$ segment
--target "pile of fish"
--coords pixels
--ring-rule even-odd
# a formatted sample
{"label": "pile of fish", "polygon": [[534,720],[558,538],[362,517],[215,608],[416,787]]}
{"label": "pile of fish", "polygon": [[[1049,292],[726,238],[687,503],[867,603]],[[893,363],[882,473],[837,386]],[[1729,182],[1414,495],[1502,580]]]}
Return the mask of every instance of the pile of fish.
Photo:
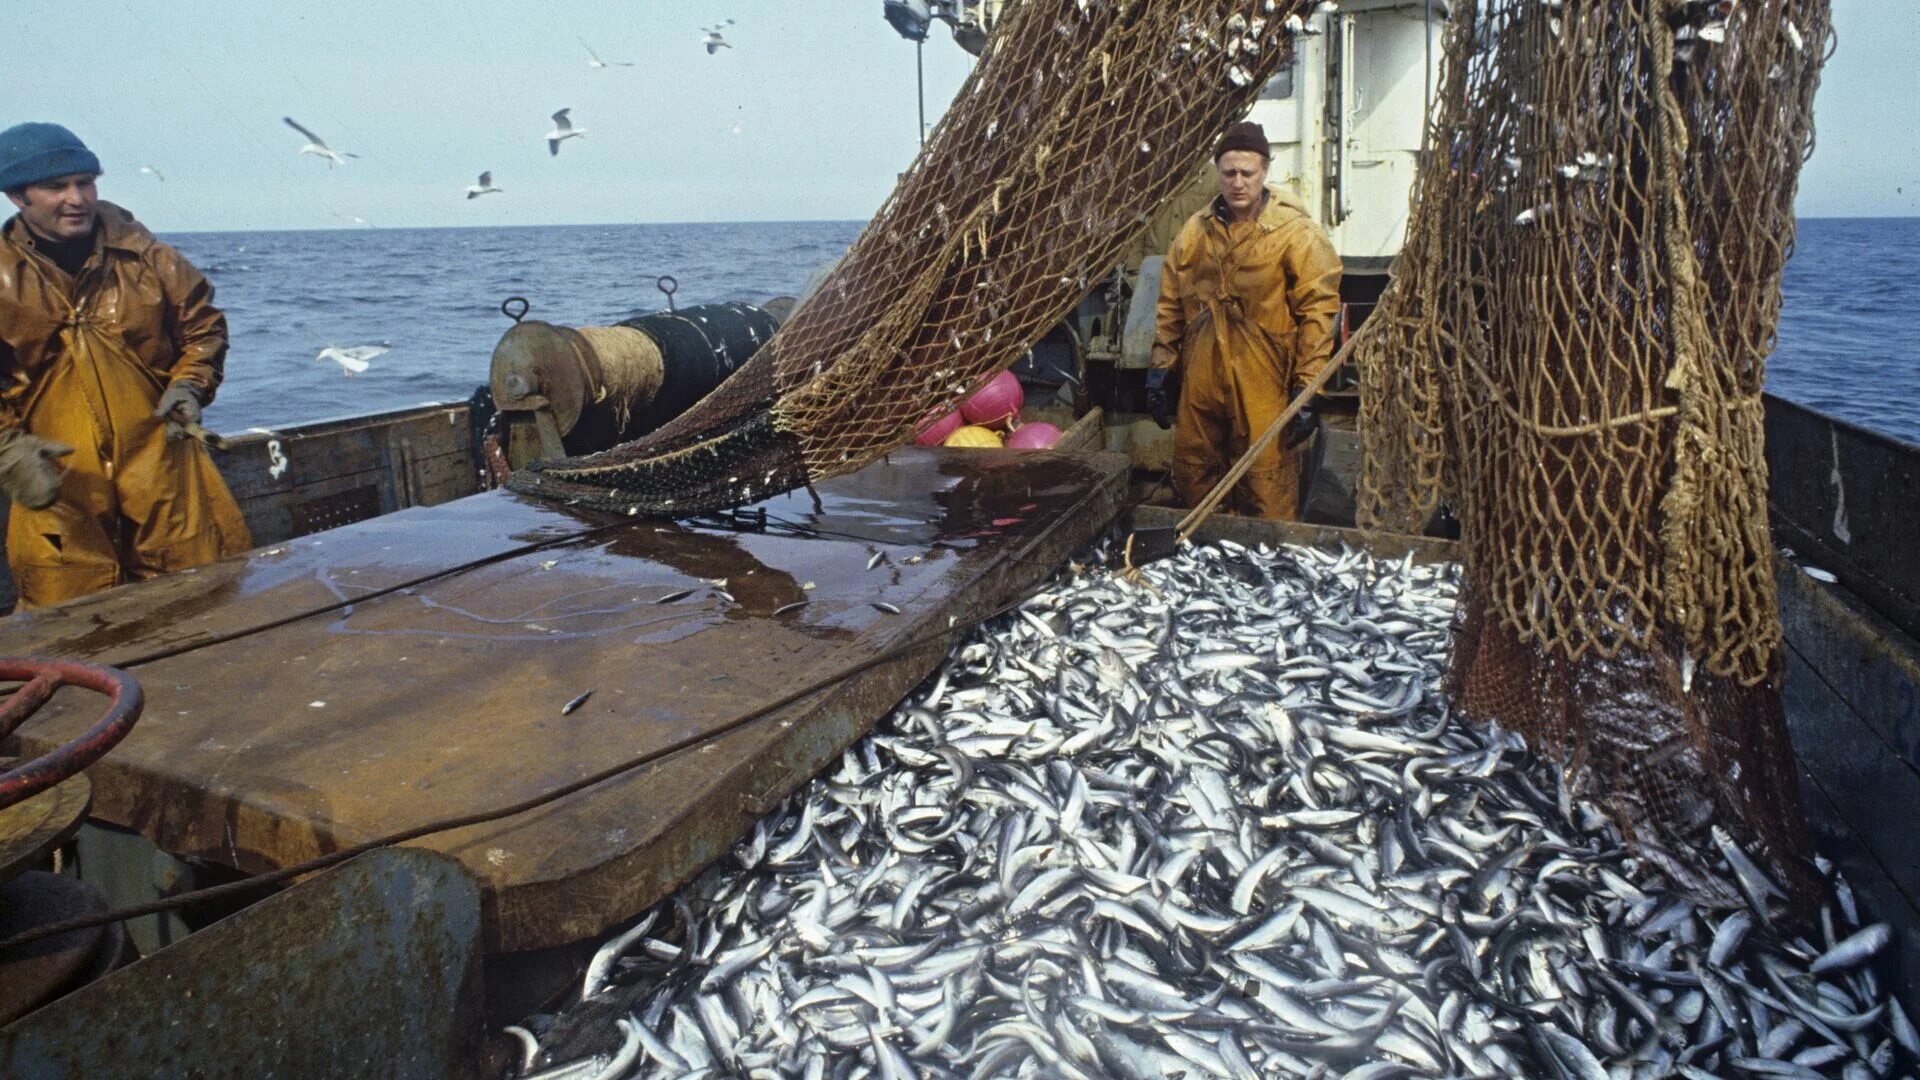
{"label": "pile of fish", "polygon": [[580,1001],[509,1030],[526,1048],[520,1075],[600,1077],[1349,1077],[1885,1077],[1913,1067],[1920,1039],[1872,969],[1891,932],[1862,920],[1841,879],[1816,930],[1788,931],[1778,888],[1722,835],[1721,858],[1744,908],[1709,912],[1677,894],[1623,846],[1615,828],[1512,735],[1453,718],[1439,692],[1456,589],[1454,569],[1311,549],[1253,550],[1222,541],[1149,566],[1137,580],[1074,565],[1015,612],[979,629],[909,701],[738,845],[731,859],[606,943],[589,968]]}

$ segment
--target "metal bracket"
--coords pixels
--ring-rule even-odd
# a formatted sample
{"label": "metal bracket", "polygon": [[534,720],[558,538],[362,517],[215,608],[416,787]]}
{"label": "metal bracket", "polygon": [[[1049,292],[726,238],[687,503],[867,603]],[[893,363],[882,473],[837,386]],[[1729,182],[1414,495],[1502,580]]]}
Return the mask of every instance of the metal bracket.
{"label": "metal bracket", "polygon": [[533,410],[533,416],[541,444],[543,457],[552,460],[562,459],[568,456],[562,440],[562,434],[551,408],[543,405]]}

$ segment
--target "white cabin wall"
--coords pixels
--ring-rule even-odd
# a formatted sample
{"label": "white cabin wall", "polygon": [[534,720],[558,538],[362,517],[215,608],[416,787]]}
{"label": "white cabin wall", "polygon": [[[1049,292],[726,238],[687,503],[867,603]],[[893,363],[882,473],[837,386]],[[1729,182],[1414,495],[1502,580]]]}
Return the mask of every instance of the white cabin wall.
{"label": "white cabin wall", "polygon": [[[1402,246],[1427,113],[1438,85],[1445,12],[1437,9],[1429,20],[1426,0],[1344,0],[1333,15],[1316,15],[1311,24],[1322,32],[1297,38],[1293,70],[1270,83],[1248,115],[1264,126],[1273,145],[1272,180],[1294,186],[1314,212],[1351,270],[1381,272]],[[1338,97],[1338,145],[1330,145],[1329,100]],[[1332,74],[1328,62],[1336,47],[1339,51]]]}

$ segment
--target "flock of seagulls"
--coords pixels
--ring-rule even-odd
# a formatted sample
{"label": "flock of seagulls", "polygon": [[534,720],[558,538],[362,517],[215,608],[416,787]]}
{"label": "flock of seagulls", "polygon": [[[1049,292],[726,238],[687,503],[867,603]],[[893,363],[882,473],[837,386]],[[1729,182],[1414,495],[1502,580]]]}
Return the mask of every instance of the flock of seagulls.
{"label": "flock of seagulls", "polygon": [[[373,360],[391,350],[389,345],[367,345],[350,347],[328,346],[317,353],[316,361],[331,361],[338,365],[343,375],[349,377],[367,372]],[[355,153],[335,150],[319,135],[290,117],[283,117],[283,122],[306,140],[298,151],[299,155],[317,157],[325,161],[329,169],[358,157]],[[573,122],[570,108],[562,108],[552,114],[553,128],[544,135],[551,155],[557,157],[563,142],[585,136],[588,129]],[[724,31],[735,24],[730,17],[711,27],[702,27],[700,40],[709,55],[733,46],[725,38]],[[504,191],[494,183],[492,170],[480,172],[476,182],[465,187],[465,197],[469,200]],[[596,70],[635,67],[633,61],[604,59],[586,40],[581,39],[589,67]],[[163,182],[166,178],[158,168],[143,164],[138,171]],[[729,130],[734,135],[741,134],[742,126],[737,120]],[[363,218],[354,217],[356,224],[367,224]]]}
{"label": "flock of seagulls", "polygon": [[[320,136],[290,117],[283,117],[283,122],[306,139],[297,154],[324,159],[330,169],[360,155],[332,149]],[[544,136],[551,156],[558,156],[562,142],[587,135],[587,129],[574,123],[571,118],[571,108],[563,108],[552,114],[553,128]],[[727,18],[712,26],[701,28],[701,42],[710,56],[721,49],[734,47],[724,36],[726,30],[735,24],[735,19]],[[349,375],[365,370],[365,357],[355,358],[347,354],[365,350],[343,350],[331,348],[322,352],[320,358],[337,359]],[[588,56],[587,65],[596,70],[635,67],[634,61],[604,59],[583,37],[580,41]],[[465,187],[465,197],[470,200],[486,194],[500,193],[505,190],[494,184],[490,170],[481,173],[476,183]],[[140,171],[164,182],[165,178],[155,167],[141,166]],[[733,134],[741,134],[741,124],[737,122],[728,130]],[[351,366],[350,361],[360,364],[358,368]]]}

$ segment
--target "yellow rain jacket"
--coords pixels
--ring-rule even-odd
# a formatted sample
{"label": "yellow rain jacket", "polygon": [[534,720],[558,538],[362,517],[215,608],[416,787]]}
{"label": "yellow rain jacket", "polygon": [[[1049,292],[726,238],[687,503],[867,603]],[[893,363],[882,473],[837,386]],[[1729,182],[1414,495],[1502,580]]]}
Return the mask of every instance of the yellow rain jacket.
{"label": "yellow rain jacket", "polygon": [[29,433],[72,445],[58,503],[42,511],[11,506],[6,549],[22,607],[38,607],[244,551],[252,541],[239,509],[202,445],[194,440],[168,440],[153,410],[169,382],[190,381],[209,402],[222,377],[228,343],[225,316],[212,304],[213,290],[202,274],[121,208],[102,201],[93,255],[74,279],[36,250],[32,235],[17,216],[0,229],[0,430],[22,426]]}
{"label": "yellow rain jacket", "polygon": [[[1268,185],[1264,208],[1253,222],[1232,223],[1222,199],[1190,217],[1172,244],[1163,272],[1155,343],[1172,351],[1181,383],[1175,422],[1172,482],[1177,494],[1189,507],[1196,504],[1331,358],[1342,266],[1326,235],[1290,190]],[[1299,466],[1296,453],[1275,441],[1221,505],[1231,513],[1292,520],[1299,515]]]}

